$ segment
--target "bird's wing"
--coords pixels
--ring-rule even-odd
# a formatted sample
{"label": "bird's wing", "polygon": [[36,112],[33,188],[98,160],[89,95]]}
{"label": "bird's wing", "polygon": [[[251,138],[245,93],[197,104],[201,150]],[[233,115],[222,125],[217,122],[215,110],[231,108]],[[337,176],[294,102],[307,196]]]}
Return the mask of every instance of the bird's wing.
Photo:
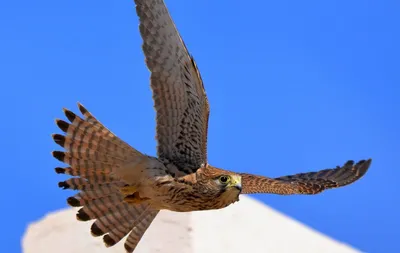
{"label": "bird's wing", "polygon": [[159,158],[166,159],[175,164],[180,170],[186,174],[194,172],[203,164],[207,163],[207,132],[209,113],[209,106],[201,77],[194,60],[190,55],[170,16],[167,8],[162,0],[135,0],[137,13],[140,20],[140,32],[143,39],[142,47],[145,55],[147,65],[151,73],[151,85],[157,118],[156,136],[158,143],[157,150]]}
{"label": "bird's wing", "polygon": [[327,189],[340,187],[348,185],[360,179],[367,171],[371,163],[371,159],[367,160],[361,160],[355,165],[353,160],[348,161],[341,167],[338,166],[333,169],[327,169],[316,172],[303,173],[276,178],[272,178],[242,173],[242,194],[259,193],[269,193],[285,195],[294,194],[317,194]]}

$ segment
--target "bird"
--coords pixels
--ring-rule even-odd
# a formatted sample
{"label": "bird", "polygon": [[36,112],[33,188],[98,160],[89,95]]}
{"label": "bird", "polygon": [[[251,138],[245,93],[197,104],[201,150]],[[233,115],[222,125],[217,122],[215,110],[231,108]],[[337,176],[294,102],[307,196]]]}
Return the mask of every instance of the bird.
{"label": "bird", "polygon": [[202,78],[198,67],[178,31],[163,0],[134,0],[139,21],[139,30],[143,41],[142,48],[147,66],[150,72],[150,83],[156,116],[156,124],[157,156],[149,156],[135,149],[112,132],[79,102],[78,106],[81,116],[64,108],[66,120],[56,119],[56,123],[63,133],[52,135],[53,141],[64,149],[60,151],[53,151],[52,156],[69,167],[57,167],[54,172],[71,176],[66,180],[58,183],[59,188],[77,190],[76,194],[67,198],[67,203],[73,207],[80,207],[75,216],[80,221],[92,221],[91,234],[96,237],[102,237],[106,247],[111,247],[123,240],[126,252],[132,253],[149,227],[160,211],[165,210],[181,212],[204,211],[225,208],[238,201],[241,194],[263,193],[285,195],[301,194],[312,195],[320,193],[325,190],[349,185],[364,176],[371,164],[371,159],[357,161],[349,160],[342,165],[323,170],[273,178],[245,173],[239,173],[212,166],[207,161],[207,133],[210,109]]}

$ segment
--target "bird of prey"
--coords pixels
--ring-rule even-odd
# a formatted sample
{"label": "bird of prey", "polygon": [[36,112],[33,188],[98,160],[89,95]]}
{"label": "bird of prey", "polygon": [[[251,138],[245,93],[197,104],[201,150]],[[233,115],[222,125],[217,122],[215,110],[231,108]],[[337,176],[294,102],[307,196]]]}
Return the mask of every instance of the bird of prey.
{"label": "bird of prey", "polygon": [[78,190],[77,194],[67,199],[68,204],[74,207],[81,207],[77,213],[77,219],[81,221],[94,220],[91,229],[92,236],[102,236],[106,247],[111,247],[126,237],[124,245],[127,252],[133,252],[146,230],[161,210],[184,212],[224,208],[239,200],[239,194],[264,193],[287,195],[294,194],[317,194],[327,189],[345,186],[361,178],[369,168],[371,160],[348,161],[342,166],[324,170],[274,178],[242,173],[237,173],[211,166],[207,159],[207,131],[209,115],[209,105],[200,73],[196,64],[185,45],[172,20],[163,0],[134,0],[140,23],[139,28],[143,43],[142,47],[145,57],[147,66],[151,73],[150,80],[156,114],[157,157],[148,156],[140,152],[119,138],[109,130],[84,107],[78,103],[79,109],[83,116],[79,116],[69,110],[64,109],[67,121],[57,119],[56,124],[66,134],[53,134],[54,141],[66,150],[52,151],[52,155],[57,159],[69,165],[69,167],[56,167],[55,172],[74,176],[58,184],[60,188]]}

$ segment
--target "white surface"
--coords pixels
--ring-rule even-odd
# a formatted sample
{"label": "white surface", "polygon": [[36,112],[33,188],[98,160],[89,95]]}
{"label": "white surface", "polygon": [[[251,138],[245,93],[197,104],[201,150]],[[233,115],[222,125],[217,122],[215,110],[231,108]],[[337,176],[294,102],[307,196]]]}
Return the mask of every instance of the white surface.
{"label": "white surface", "polygon": [[[134,253],[221,253],[225,252],[234,253],[247,253],[250,249],[252,253],[281,252],[311,253],[315,252],[334,253],[354,253],[359,251],[332,239],[274,210],[250,197],[240,196],[240,201],[222,210],[193,212],[189,213],[179,213],[164,211],[160,213],[147,231],[136,249]],[[67,209],[49,214],[40,221],[30,224],[22,240],[24,253],[45,253],[49,252],[68,253],[124,253],[123,241],[110,248],[105,248],[101,237],[95,238],[90,235],[90,226],[92,222],[78,222],[75,218],[76,209]]]}

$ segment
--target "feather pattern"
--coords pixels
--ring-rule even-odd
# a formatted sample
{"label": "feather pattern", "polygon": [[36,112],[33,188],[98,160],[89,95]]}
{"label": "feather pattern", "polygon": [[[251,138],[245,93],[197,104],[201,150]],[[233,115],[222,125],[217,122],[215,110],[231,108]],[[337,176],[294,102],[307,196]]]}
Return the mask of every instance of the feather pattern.
{"label": "feather pattern", "polygon": [[194,59],[189,53],[171,18],[163,0],[134,0],[140,22],[139,29],[144,42],[142,46],[147,66],[151,73],[150,80],[156,114],[157,158],[144,155],[116,136],[102,124],[85,108],[80,103],[78,106],[83,118],[64,108],[65,115],[68,121],[57,119],[56,124],[65,134],[53,134],[53,140],[65,150],[51,153],[56,159],[69,165],[66,167],[56,167],[55,172],[61,174],[66,174],[72,177],[58,184],[60,188],[80,191],[67,199],[69,205],[80,208],[75,216],[81,221],[94,220],[91,227],[92,236],[102,236],[107,247],[111,247],[126,237],[124,245],[127,252],[132,253],[150,225],[161,209],[183,212],[218,209],[223,208],[239,200],[239,194],[259,193],[288,194],[316,194],[328,189],[348,185],[361,178],[369,168],[372,159],[357,162],[349,161],[341,167],[274,178],[233,172],[217,168],[207,164],[207,134],[209,114],[209,106],[202,79]]}
{"label": "feather pattern", "polygon": [[[66,134],[53,134],[53,140],[66,151],[53,151],[53,156],[60,161],[71,165],[64,168],[58,167],[54,170],[60,174],[75,176],[59,183],[60,187],[65,189],[80,190],[77,194],[68,198],[67,203],[74,207],[81,207],[77,213],[77,219],[81,221],[95,220],[91,227],[92,236],[102,236],[106,246],[113,246],[132,231],[141,231],[144,235],[143,222],[151,222],[149,214],[159,213],[147,204],[129,204],[124,201],[124,196],[120,190],[129,183],[118,175],[126,163],[135,160],[142,160],[148,158],[117,137],[106,128],[85,108],[81,104],[77,104],[84,117],[84,120],[69,110],[64,110],[66,116],[70,122],[56,120],[57,125]],[[128,243],[130,248],[136,246],[131,239]]]}
{"label": "feather pattern", "polygon": [[323,190],[345,186],[354,182],[361,178],[367,171],[371,163],[371,159],[366,160],[361,160],[356,164],[351,160],[347,161],[342,167],[338,166],[333,169],[327,169],[316,172],[301,173],[293,175],[285,176],[272,179],[267,177],[243,173],[241,174],[243,187],[242,192],[243,194],[256,193],[272,193],[285,195],[292,194],[316,194],[322,192]]}
{"label": "feather pattern", "polygon": [[126,241],[124,245],[125,248],[128,253],[132,253],[135,249],[145,232],[148,228],[158,213],[160,211],[156,210],[152,210],[154,211],[144,212],[142,213],[139,219],[137,219],[134,225],[135,225],[131,232],[128,236]]}
{"label": "feather pattern", "polygon": [[209,105],[200,74],[194,60],[190,55],[170,16],[163,0],[135,0],[137,13],[140,20],[139,30],[143,40],[143,49],[148,67],[151,72],[151,86],[153,93],[154,106],[156,110],[157,132],[156,137],[158,141],[158,157],[165,159],[173,163],[183,172],[187,174],[194,172],[207,162],[207,133],[209,113]]}

